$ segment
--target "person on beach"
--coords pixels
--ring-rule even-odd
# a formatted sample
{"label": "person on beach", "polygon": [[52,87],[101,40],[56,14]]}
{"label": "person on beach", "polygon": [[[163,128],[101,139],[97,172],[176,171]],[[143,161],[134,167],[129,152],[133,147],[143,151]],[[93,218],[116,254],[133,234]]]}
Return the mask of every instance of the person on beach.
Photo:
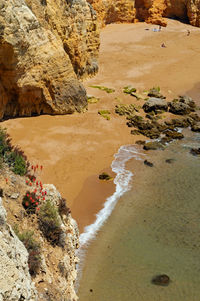
{"label": "person on beach", "polygon": [[160,33],[161,29],[161,25],[159,25],[159,28],[158,30]]}
{"label": "person on beach", "polygon": [[191,30],[187,30],[187,36],[189,36],[191,32],[189,31]]}
{"label": "person on beach", "polygon": [[163,44],[162,42],[161,46],[162,48],[166,48],[167,47],[164,42]]}

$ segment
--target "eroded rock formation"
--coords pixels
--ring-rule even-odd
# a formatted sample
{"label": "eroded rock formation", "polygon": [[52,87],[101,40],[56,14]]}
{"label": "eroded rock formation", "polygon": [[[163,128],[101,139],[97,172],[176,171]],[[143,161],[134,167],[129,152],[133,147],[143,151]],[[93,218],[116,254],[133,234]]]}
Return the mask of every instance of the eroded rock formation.
{"label": "eroded rock formation", "polygon": [[[44,236],[40,229],[36,216],[26,214],[22,205],[23,196],[27,193],[27,186],[25,183],[25,178],[14,174],[4,164],[0,177],[0,183],[2,198],[0,196],[0,272],[0,301],[20,301],[24,300],[31,301],[55,300],[60,301],[66,300],[71,301],[77,301],[78,298],[76,294],[74,285],[77,275],[76,265],[78,261],[76,253],[79,243],[79,233],[77,225],[75,221],[71,216],[69,209],[59,214],[62,231],[62,245],[52,245]],[[35,240],[40,244],[40,250],[41,264],[37,273],[30,276],[29,261],[29,256],[26,248],[13,231],[12,228],[16,227],[22,233],[33,231]],[[61,196],[53,184],[44,184],[44,188],[46,192],[47,199],[51,201],[55,206],[59,206]],[[5,176],[8,180],[5,184]]]}
{"label": "eroded rock formation", "polygon": [[96,15],[90,4],[83,0],[75,1],[57,0],[34,0],[30,1],[18,0],[3,0],[0,4],[0,101],[0,120],[4,117],[19,116],[29,116],[33,114],[47,113],[52,114],[62,114],[71,113],[76,110],[80,112],[86,107],[87,103],[85,89],[79,81],[78,77],[94,74],[97,70],[97,59],[99,44],[99,35],[97,26]]}
{"label": "eroded rock formation", "polygon": [[151,23],[166,26],[168,22],[162,17],[167,17],[176,18],[188,22],[194,26],[200,26],[200,0],[116,0],[88,0],[92,5],[97,12],[99,19],[103,25],[108,24],[114,22],[129,22],[146,21],[147,23]]}
{"label": "eroded rock formation", "polygon": [[12,229],[7,223],[6,216],[6,211],[2,204],[2,200],[0,196],[0,239],[1,243],[0,252],[0,267],[1,271],[0,276],[0,300],[25,300],[34,301],[38,300],[37,292],[33,283],[30,276],[28,266],[28,253],[25,247],[15,234]]}

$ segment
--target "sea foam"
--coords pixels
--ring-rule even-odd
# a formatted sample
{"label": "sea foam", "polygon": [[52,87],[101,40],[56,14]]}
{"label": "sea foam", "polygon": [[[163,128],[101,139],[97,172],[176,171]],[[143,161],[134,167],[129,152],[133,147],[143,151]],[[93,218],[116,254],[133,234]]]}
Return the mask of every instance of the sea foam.
{"label": "sea foam", "polygon": [[96,215],[96,219],[94,223],[89,225],[84,228],[84,232],[81,234],[79,239],[80,243],[80,248],[87,246],[90,241],[94,238],[101,227],[110,215],[120,197],[127,191],[131,188],[130,182],[133,175],[131,171],[130,171],[125,168],[126,162],[133,158],[137,160],[142,160],[141,157],[146,155],[144,153],[140,152],[135,146],[132,145],[122,146],[118,149],[118,153],[114,155],[114,160],[111,166],[113,172],[117,174],[114,180],[114,184],[116,185],[116,189],[113,195],[107,198],[106,203],[105,201],[104,206]]}

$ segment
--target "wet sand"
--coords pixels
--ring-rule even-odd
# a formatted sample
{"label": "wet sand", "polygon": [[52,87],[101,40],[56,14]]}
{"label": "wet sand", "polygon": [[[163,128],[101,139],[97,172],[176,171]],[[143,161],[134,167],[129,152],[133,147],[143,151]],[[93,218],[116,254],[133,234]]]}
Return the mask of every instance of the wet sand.
{"label": "wet sand", "polygon": [[[121,103],[134,103],[138,105],[142,103],[130,96],[122,93],[122,87],[131,84],[141,90],[150,88],[154,86],[160,86],[163,93],[169,100],[173,97],[187,92],[196,99],[200,90],[199,78],[200,56],[200,29],[175,21],[169,20],[167,27],[160,32],[153,32],[152,29],[158,27],[144,23],[134,24],[112,24],[103,29],[101,35],[101,47],[99,61],[99,73],[93,78],[83,82],[89,95],[93,95],[101,99],[97,104],[89,104],[88,112],[81,114],[76,114],[65,116],[43,116],[28,118],[9,119],[1,124],[8,129],[14,144],[19,145],[25,152],[31,162],[44,165],[44,170],[41,176],[44,183],[53,183],[67,200],[73,215],[77,220],[82,231],[83,227],[93,222],[97,213],[105,200],[115,189],[114,184],[99,181],[98,176],[103,170],[108,170],[113,160],[113,156],[121,145],[133,143],[142,137],[130,135],[130,130],[125,123],[125,118],[114,114],[115,105]],[[116,89],[115,93],[110,94],[90,87],[92,85],[101,85]],[[98,110],[107,109],[111,111],[111,117],[109,121],[98,115]],[[188,28],[191,32],[190,36],[186,36]],[[159,47],[164,41],[166,48]]]}

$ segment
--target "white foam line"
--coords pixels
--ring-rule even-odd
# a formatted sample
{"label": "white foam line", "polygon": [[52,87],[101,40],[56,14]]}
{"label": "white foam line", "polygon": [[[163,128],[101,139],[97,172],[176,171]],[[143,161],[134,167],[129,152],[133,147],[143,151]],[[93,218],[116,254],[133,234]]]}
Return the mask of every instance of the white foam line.
{"label": "white foam line", "polygon": [[101,227],[110,215],[116,204],[118,200],[124,193],[130,189],[130,181],[133,175],[131,171],[125,169],[125,165],[127,161],[128,161],[132,158],[139,160],[143,160],[139,157],[146,154],[140,153],[135,147],[131,145],[126,145],[128,146],[123,146],[119,149],[118,153],[114,155],[115,158],[111,166],[113,172],[117,174],[114,180],[114,184],[116,185],[116,189],[115,193],[111,196],[107,198],[106,203],[105,201],[104,206],[96,215],[96,219],[94,223],[84,228],[84,232],[81,234],[79,239],[80,243],[80,248],[87,246],[90,240],[94,239],[94,238]]}
{"label": "white foam line", "polygon": [[111,166],[113,172],[117,174],[114,180],[114,184],[116,185],[116,189],[115,193],[111,196],[107,198],[106,203],[105,201],[104,206],[96,215],[96,219],[94,223],[84,228],[84,232],[79,237],[80,246],[78,250],[77,255],[79,258],[79,264],[77,265],[78,275],[75,286],[77,292],[79,287],[80,281],[82,274],[83,265],[84,265],[85,252],[88,246],[92,239],[94,239],[97,234],[99,230],[111,214],[117,202],[122,195],[131,188],[130,181],[133,175],[133,173],[125,168],[126,162],[133,158],[137,160],[142,160],[141,156],[145,156],[145,154],[138,151],[136,147],[132,145],[127,145],[119,147],[118,153],[114,155],[115,158]]}

